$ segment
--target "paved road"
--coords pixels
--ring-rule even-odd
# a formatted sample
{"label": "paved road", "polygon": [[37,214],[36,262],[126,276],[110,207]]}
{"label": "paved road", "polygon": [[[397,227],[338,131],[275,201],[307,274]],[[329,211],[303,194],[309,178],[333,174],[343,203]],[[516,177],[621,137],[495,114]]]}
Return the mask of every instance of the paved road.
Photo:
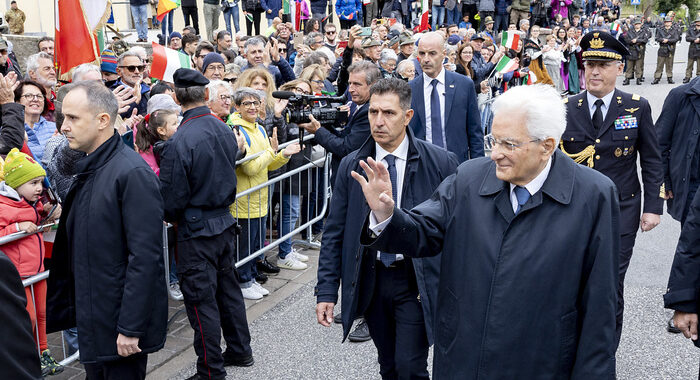
{"label": "paved road", "polygon": [[[671,313],[663,308],[663,297],[676,243],[680,232],[679,223],[664,215],[661,224],[653,231],[638,235],[634,254],[627,277],[625,323],[621,344],[617,356],[618,379],[693,379],[698,377],[698,351],[689,341],[665,331],[665,323]],[[255,366],[247,369],[229,368],[229,379],[363,379],[378,378],[378,367],[375,349],[371,342],[357,344],[340,342],[342,332],[339,325],[324,329],[315,323],[313,288],[315,281],[311,281],[251,324],[252,343],[256,361]],[[674,85],[665,84],[665,77],[660,85],[650,86],[655,66],[655,49],[650,49],[645,69],[646,81],[643,85],[621,86],[622,78],[618,78],[618,85],[625,91],[638,93],[648,99],[652,105],[654,120],[658,117],[665,97]],[[674,67],[676,86],[680,83],[684,75],[687,44],[683,43],[679,48]],[[174,378],[182,379],[194,373],[194,366],[185,362],[182,371]],[[188,357],[190,363],[195,359]]]}

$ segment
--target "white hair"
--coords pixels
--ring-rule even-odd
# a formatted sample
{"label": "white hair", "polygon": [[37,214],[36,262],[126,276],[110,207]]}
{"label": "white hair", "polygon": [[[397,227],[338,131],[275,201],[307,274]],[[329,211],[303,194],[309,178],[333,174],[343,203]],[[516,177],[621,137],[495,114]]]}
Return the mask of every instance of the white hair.
{"label": "white hair", "polygon": [[394,60],[394,61],[398,60],[398,56],[397,55],[392,49],[386,48],[381,51],[380,56],[380,60],[379,58],[380,63],[385,63],[390,60]]}
{"label": "white hair", "polygon": [[84,75],[90,72],[96,72],[101,78],[101,72],[99,66],[89,63],[83,63],[76,67],[72,75],[72,81],[74,82],[81,81]]}
{"label": "white hair", "polygon": [[47,59],[51,61],[53,61],[53,57],[49,54],[45,52],[41,52],[31,55],[27,58],[26,63],[27,73],[31,71],[36,71],[39,67],[39,59],[42,58]]}
{"label": "white hair", "polygon": [[398,73],[402,73],[405,69],[409,68],[415,72],[415,67],[414,62],[410,59],[404,59],[397,65],[396,72]]}
{"label": "white hair", "polygon": [[533,139],[545,139],[552,136],[558,144],[566,126],[566,108],[559,94],[553,86],[541,84],[522,86],[515,86],[496,98],[492,106],[494,117],[500,114],[524,114],[528,133]]}
{"label": "white hair", "polygon": [[226,92],[228,92],[228,95],[233,95],[233,89],[231,85],[227,82],[222,80],[211,80],[206,86],[207,89],[209,89],[209,100],[211,101],[216,99],[222,94],[220,90],[222,86],[224,87]]}
{"label": "white hair", "polygon": [[127,51],[135,53],[143,60],[147,59],[148,55],[146,50],[144,47],[140,46],[133,46]]}

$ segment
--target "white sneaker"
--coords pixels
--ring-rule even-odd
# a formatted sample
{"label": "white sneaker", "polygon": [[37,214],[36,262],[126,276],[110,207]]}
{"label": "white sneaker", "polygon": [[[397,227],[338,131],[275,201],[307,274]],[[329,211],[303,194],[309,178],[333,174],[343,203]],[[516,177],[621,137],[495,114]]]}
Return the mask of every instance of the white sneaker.
{"label": "white sneaker", "polygon": [[277,262],[277,266],[281,268],[293,270],[303,270],[307,268],[307,264],[303,263],[300,261],[290,253],[284,259],[278,258]]}
{"label": "white sneaker", "polygon": [[250,286],[252,287],[245,288],[241,288],[242,294],[245,299],[254,300],[259,300],[263,298],[262,294],[259,293],[254,286]]}
{"label": "white sneaker", "polygon": [[183,295],[177,282],[170,284],[169,288],[170,296],[174,299],[178,301],[183,301],[184,299]]}
{"label": "white sneaker", "polygon": [[309,261],[309,257],[306,255],[300,253],[300,252],[293,248],[289,255],[291,255],[299,261],[302,262],[307,262]]}
{"label": "white sneaker", "polygon": [[260,294],[263,296],[266,296],[270,294],[271,293],[260,284],[255,281],[254,280],[252,287],[254,289]]}

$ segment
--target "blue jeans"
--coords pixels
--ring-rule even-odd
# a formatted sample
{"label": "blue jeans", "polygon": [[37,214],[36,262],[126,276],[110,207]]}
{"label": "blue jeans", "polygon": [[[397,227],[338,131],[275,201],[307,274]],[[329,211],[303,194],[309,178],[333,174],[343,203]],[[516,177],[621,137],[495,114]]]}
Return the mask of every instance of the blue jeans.
{"label": "blue jeans", "polygon": [[147,17],[148,19],[148,5],[133,6],[132,4],[131,9],[131,13],[134,20],[138,38],[146,40],[148,36]]}
{"label": "blue jeans", "polygon": [[[165,44],[169,43],[168,42],[168,39],[170,35],[173,31],[173,18],[174,10],[172,10],[166,14],[161,23],[161,33],[163,37],[165,40]],[[166,28],[167,30],[167,35],[166,32]]]}
{"label": "blue jeans", "polygon": [[[291,194],[282,194],[281,222],[279,223],[279,236],[281,237],[293,230],[299,217],[300,211],[300,196]],[[279,258],[283,259],[291,252],[292,242],[291,238],[281,242],[279,246],[279,252],[278,254]]]}
{"label": "blue jeans", "polygon": [[447,15],[446,22],[448,25],[451,24],[458,25],[461,21],[462,14],[461,11],[461,4],[457,4],[453,10],[447,10]]}
{"label": "blue jeans", "polygon": [[74,353],[79,350],[78,343],[78,332],[76,327],[71,328],[62,331],[63,338],[66,344],[66,355],[68,356]]}
{"label": "blue jeans", "polygon": [[[259,218],[253,218],[249,219],[239,218],[238,222],[241,227],[241,233],[238,237],[238,248],[237,261],[241,260],[247,257],[252,253],[260,249],[263,245],[266,232],[266,222],[267,216]],[[260,257],[250,261],[238,268],[238,273],[240,280],[240,284],[241,288],[247,288],[251,286],[257,275],[256,259],[262,259],[264,255],[260,255]]]}
{"label": "blue jeans", "polygon": [[495,15],[494,26],[494,31],[498,32],[502,31],[507,30],[508,26],[509,15],[507,14],[497,14]]}
{"label": "blue jeans", "polygon": [[432,16],[432,22],[431,26],[433,31],[437,30],[437,26],[444,23],[445,19],[445,14],[446,8],[443,6],[437,6],[433,5],[431,14]]}
{"label": "blue jeans", "polygon": [[[227,31],[232,34],[236,33],[240,30],[239,21],[239,9],[238,4],[234,6],[229,8],[223,12],[224,19],[226,26]],[[231,19],[233,19],[234,29],[235,27],[235,33],[231,28]]]}

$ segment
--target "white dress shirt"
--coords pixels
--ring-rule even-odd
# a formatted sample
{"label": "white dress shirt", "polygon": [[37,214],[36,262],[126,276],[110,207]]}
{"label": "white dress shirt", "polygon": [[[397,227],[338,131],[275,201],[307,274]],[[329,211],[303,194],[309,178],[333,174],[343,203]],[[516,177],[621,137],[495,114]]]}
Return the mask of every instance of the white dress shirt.
{"label": "white dress shirt", "polygon": [[[614,93],[614,89],[613,91],[606,95],[602,99],[604,104],[601,107],[602,117],[604,121],[605,119]],[[587,91],[587,99],[589,110],[590,115],[592,120],[592,118],[596,108],[594,103],[599,99]]]}
{"label": "white dress shirt", "polygon": [[[548,176],[551,166],[552,159],[550,157],[544,169],[530,182],[524,186],[527,189],[531,196],[541,189]],[[516,195],[514,191],[516,185],[510,183],[510,199],[514,213],[515,213],[518,207],[518,200]]]}
{"label": "white dress shirt", "polygon": [[[431,83],[433,79],[423,72],[424,90],[425,115],[426,131],[426,141],[432,143],[432,130],[431,117],[432,113],[431,106],[431,96],[433,88]],[[443,68],[435,79],[438,79],[437,89],[440,102],[440,108],[441,122],[443,130],[442,136],[443,142],[443,147],[446,147],[445,118],[445,69]]]}
{"label": "white dress shirt", "polygon": [[[396,207],[400,207],[402,198],[402,192],[404,184],[405,173],[409,144],[408,138],[406,135],[403,140],[397,148],[393,152],[389,152],[382,148],[379,144],[375,143],[375,147],[376,151],[375,156],[375,160],[382,163],[388,169],[388,164],[385,158],[387,155],[391,154],[395,156],[395,165],[397,177],[397,194]],[[404,258],[402,254],[397,254],[397,260],[401,260]],[[377,259],[380,259],[380,254],[378,251],[377,255]]]}

